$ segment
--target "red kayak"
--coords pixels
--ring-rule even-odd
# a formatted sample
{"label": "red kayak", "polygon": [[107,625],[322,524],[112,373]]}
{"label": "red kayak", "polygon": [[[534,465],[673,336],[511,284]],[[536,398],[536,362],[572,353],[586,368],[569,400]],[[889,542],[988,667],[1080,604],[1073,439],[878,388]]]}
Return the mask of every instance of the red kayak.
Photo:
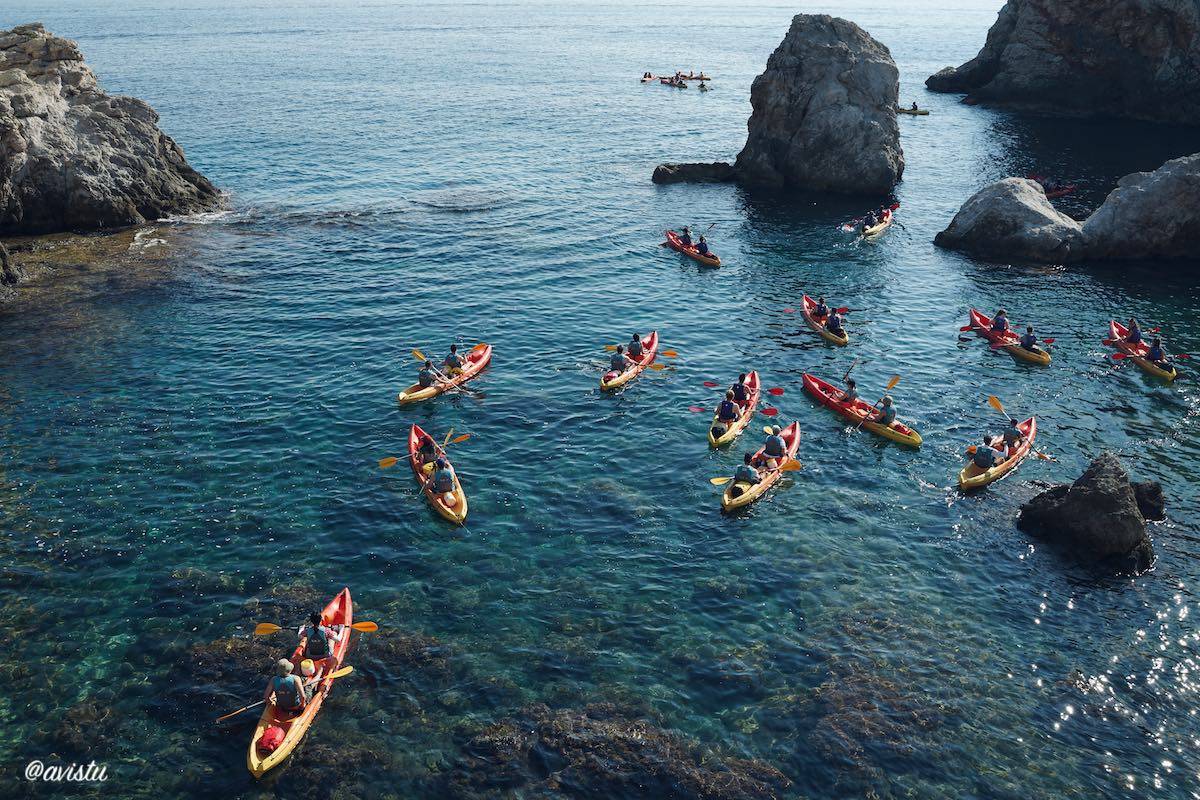
{"label": "red kayak", "polygon": [[722,266],[720,258],[710,251],[707,255],[701,254],[694,245],[684,245],[679,236],[673,231],[668,230],[666,233],[667,245],[672,249],[683,254],[704,265],[716,267]]}
{"label": "red kayak", "polygon": [[1002,333],[992,330],[993,320],[975,309],[970,309],[970,323],[972,330],[995,345],[999,345],[1016,358],[1044,366],[1050,364],[1051,356],[1049,352],[1043,349],[1029,350],[1020,345],[1020,336],[1013,330],[1014,324],[1010,321],[1010,326],[1008,330]]}

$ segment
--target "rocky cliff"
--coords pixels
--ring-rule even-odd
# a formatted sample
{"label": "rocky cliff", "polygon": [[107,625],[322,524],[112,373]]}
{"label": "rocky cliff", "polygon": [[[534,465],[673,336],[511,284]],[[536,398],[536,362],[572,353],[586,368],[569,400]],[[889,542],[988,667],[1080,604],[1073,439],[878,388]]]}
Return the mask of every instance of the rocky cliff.
{"label": "rocky cliff", "polygon": [[895,110],[898,99],[898,71],[888,49],[852,22],[826,15],[799,14],[752,86],[748,139],[735,164],[660,165],[653,179],[659,183],[686,180],[735,180],[745,185],[854,194],[888,195],[903,174],[904,164]]}
{"label": "rocky cliff", "polygon": [[966,92],[973,98],[1058,114],[1117,116],[1167,122],[1200,125],[1200,4],[1194,0],[1007,0],[979,55],[960,67],[947,67],[925,81],[930,90],[945,92]]}
{"label": "rocky cliff", "polygon": [[222,203],[218,190],[188,164],[180,147],[157,127],[158,116],[150,106],[140,100],[103,93],[75,43],[49,34],[39,23],[0,32],[0,235],[37,234],[75,230],[91,230],[139,224],[168,215],[214,209]]}

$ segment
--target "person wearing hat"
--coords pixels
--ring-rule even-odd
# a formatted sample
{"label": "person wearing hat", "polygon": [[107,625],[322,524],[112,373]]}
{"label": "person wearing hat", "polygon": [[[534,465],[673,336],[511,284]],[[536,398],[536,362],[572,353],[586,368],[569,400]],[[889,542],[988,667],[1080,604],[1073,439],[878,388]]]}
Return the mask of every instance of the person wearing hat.
{"label": "person wearing hat", "polygon": [[449,464],[445,457],[439,456],[435,462],[435,469],[430,479],[432,483],[434,490],[439,493],[449,493],[454,491],[455,479],[453,468]]}
{"label": "person wearing hat", "polygon": [[885,396],[882,401],[882,406],[875,421],[879,424],[889,428],[895,422],[897,414],[892,396]]}
{"label": "person wearing hat", "polygon": [[437,376],[432,361],[426,360],[423,367],[418,374],[418,384],[423,388],[431,388],[437,380]]}
{"label": "person wearing hat", "polygon": [[787,454],[787,446],[781,435],[782,429],[780,426],[776,425],[771,427],[771,433],[766,439],[764,443],[764,455],[766,460],[766,464],[772,469],[776,469]]}
{"label": "person wearing hat", "polygon": [[307,704],[308,699],[304,685],[300,678],[293,674],[294,665],[286,658],[276,662],[276,674],[269,682],[264,695],[264,699],[273,703],[279,710],[289,712],[301,712]]}
{"label": "person wearing hat", "polygon": [[633,333],[627,349],[629,358],[636,360],[640,360],[644,350],[641,338],[638,333]]}

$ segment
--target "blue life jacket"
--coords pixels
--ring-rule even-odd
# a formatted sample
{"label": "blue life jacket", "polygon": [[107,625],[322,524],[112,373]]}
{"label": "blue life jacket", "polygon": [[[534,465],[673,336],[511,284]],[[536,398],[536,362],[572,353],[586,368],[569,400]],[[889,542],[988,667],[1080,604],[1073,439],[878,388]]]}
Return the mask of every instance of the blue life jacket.
{"label": "blue life jacket", "polygon": [[1022,437],[1022,433],[1016,427],[1008,427],[1003,433],[1003,439],[1006,445],[1014,445],[1020,441]]}
{"label": "blue life jacket", "polygon": [[1153,346],[1152,344],[1148,351],[1147,357],[1152,361],[1165,361],[1165,352],[1161,346]]}
{"label": "blue life jacket", "polygon": [[848,388],[843,392],[843,402],[849,403],[853,403],[859,399],[859,395],[856,389]]}
{"label": "blue life jacket", "polygon": [[1035,349],[1037,340],[1033,334],[1026,333],[1021,337],[1020,344],[1026,349],[1031,350]]}
{"label": "blue life jacket", "polygon": [[692,241],[691,237],[689,233],[683,233],[680,237],[682,244],[686,246],[692,246]]}
{"label": "blue life jacket", "polygon": [[993,320],[992,330],[998,332],[1006,332],[1008,329],[1008,321],[1006,317],[998,317]]}
{"label": "blue life jacket", "polygon": [[735,482],[740,482],[754,484],[760,482],[760,477],[755,469],[751,466],[743,464],[737,467],[734,478]]}
{"label": "blue life jacket", "polygon": [[766,455],[773,458],[778,458],[783,457],[786,453],[786,444],[782,436],[776,435],[767,436],[764,446]]}
{"label": "blue life jacket", "polygon": [[1142,336],[1140,328],[1136,329],[1130,330],[1126,338],[1126,342],[1136,344],[1142,342]]}
{"label": "blue life jacket", "polygon": [[297,709],[303,707],[305,700],[303,682],[295,674],[286,676],[275,676],[272,680],[271,686],[275,696],[277,707],[285,709]]}
{"label": "blue life jacket", "polygon": [[618,371],[624,371],[628,365],[628,361],[626,357],[623,353],[615,353],[610,360],[611,369]]}
{"label": "blue life jacket", "polygon": [[976,451],[973,456],[973,461],[976,466],[981,469],[988,469],[995,465],[997,453],[990,446],[982,445],[978,445]]}
{"label": "blue life jacket", "polygon": [[708,246],[706,241],[700,241],[697,245],[697,249],[699,253],[707,255],[709,250]]}
{"label": "blue life jacket", "polygon": [[433,478],[433,486],[435,490],[440,493],[450,492],[454,490],[454,477],[452,471],[448,468],[438,469]]}
{"label": "blue life jacket", "polygon": [[815,304],[813,311],[813,316],[819,318],[827,316],[829,314],[829,310],[826,304],[822,303]]}
{"label": "blue life jacket", "polygon": [[447,356],[444,362],[445,366],[452,368],[461,368],[464,362],[461,356],[456,353]]}
{"label": "blue life jacket", "polygon": [[419,385],[423,388],[430,388],[435,382],[436,378],[433,372],[428,369],[423,369],[419,372],[418,379]]}
{"label": "blue life jacket", "polygon": [[732,385],[731,390],[733,391],[735,400],[744,403],[749,399],[749,392],[748,387],[744,384],[739,382]]}
{"label": "blue life jacket", "polygon": [[884,407],[881,408],[879,424],[886,425],[891,425],[895,420],[897,415],[894,407]]}
{"label": "blue life jacket", "polygon": [[826,323],[826,328],[832,332],[840,332],[842,329],[842,317],[835,313],[830,315]]}
{"label": "blue life jacket", "polygon": [[739,410],[735,402],[728,400],[722,400],[718,409],[718,419],[725,421],[732,421],[737,419],[739,415]]}
{"label": "blue life jacket", "polygon": [[306,643],[304,653],[305,657],[316,660],[325,658],[330,655],[330,651],[327,632],[322,625],[315,628],[310,624],[305,626],[304,632],[306,637]]}

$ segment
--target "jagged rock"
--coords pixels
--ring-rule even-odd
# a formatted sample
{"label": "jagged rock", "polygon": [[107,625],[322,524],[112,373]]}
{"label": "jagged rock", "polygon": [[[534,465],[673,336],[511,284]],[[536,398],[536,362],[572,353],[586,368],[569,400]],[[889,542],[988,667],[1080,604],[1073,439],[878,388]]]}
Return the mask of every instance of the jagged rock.
{"label": "jagged rock", "polygon": [[1155,521],[1165,520],[1165,498],[1161,484],[1155,481],[1132,483],[1136,502],[1140,512],[1146,520]]}
{"label": "jagged rock", "polygon": [[1105,452],[1092,462],[1082,476],[1073,483],[1056,486],[1036,496],[1022,506],[1017,523],[1021,529],[1062,546],[1074,555],[1089,560],[1133,556],[1140,570],[1153,562],[1153,550],[1147,534],[1145,522],[1128,476],[1115,455]]}
{"label": "jagged rock", "polygon": [[709,164],[701,163],[673,163],[663,164],[656,167],[652,176],[652,182],[660,184],[665,184],[683,182],[727,182],[735,180],[735,172],[732,166],[726,162],[714,162]]}
{"label": "jagged rock", "polygon": [[209,210],[221,205],[220,192],[188,164],[180,147],[157,127],[158,115],[142,100],[103,93],[75,43],[52,35],[37,23],[0,32],[0,235],[37,234],[75,230],[89,230],[138,224],[172,214]]}
{"label": "jagged rock", "polygon": [[748,800],[778,797],[791,782],[776,769],[760,761],[719,756],[694,742],[658,728],[643,719],[631,717],[611,705],[599,704],[577,711],[566,710],[552,711],[542,704],[525,708],[516,716],[490,726],[467,743],[460,759],[446,780],[445,792],[453,797],[471,797],[500,790],[517,792],[524,797],[669,797],[678,800]]}
{"label": "jagged rock", "polygon": [[878,195],[889,194],[903,174],[904,162],[895,110],[898,99],[898,71],[888,49],[852,22],[826,15],[799,14],[751,88],[752,114],[748,122],[748,139],[727,178],[722,164],[659,165],[653,179],[659,183],[686,180],[735,180],[749,186]]}
{"label": "jagged rock", "polygon": [[1118,116],[1200,125],[1200,6],[1193,0],[1007,0],[977,57],[957,68],[947,67],[926,80],[927,87],[938,92],[967,92],[972,99],[997,102],[1057,114]]}
{"label": "jagged rock", "polygon": [[1096,259],[1194,259],[1200,239],[1200,153],[1169,161],[1153,172],[1133,173],[1122,178],[1100,207],[1084,222],[1083,229],[1088,257]]}
{"label": "jagged rock", "polygon": [[1046,197],[1043,188],[1036,182],[1021,178],[1007,178],[981,189],[964,204],[945,230],[937,234],[934,242],[939,246],[967,251],[980,256],[1003,259],[1013,258],[1062,263],[1077,256],[1083,245],[1083,232],[1079,223],[1056,210]]}

